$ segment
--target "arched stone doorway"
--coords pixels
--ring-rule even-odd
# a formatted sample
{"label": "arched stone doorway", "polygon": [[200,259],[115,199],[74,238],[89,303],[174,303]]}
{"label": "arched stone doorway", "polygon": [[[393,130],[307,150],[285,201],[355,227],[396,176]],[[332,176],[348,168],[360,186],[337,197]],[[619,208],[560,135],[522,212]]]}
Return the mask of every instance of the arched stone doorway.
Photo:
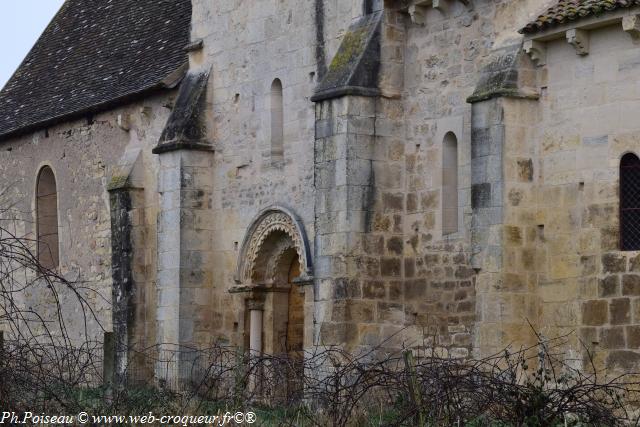
{"label": "arched stone doorway", "polygon": [[245,345],[251,352],[290,356],[294,360],[302,360],[303,356],[305,335],[305,305],[306,285],[311,283],[311,262],[308,243],[303,228],[293,213],[282,207],[273,207],[263,211],[253,222],[248,231],[240,251],[235,279],[237,284],[230,292],[245,294]]}

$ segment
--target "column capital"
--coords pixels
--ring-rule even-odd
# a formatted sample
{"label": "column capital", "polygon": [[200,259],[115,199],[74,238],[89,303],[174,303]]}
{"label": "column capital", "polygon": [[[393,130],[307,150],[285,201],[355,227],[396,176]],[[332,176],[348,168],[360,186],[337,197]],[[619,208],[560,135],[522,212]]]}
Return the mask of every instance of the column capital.
{"label": "column capital", "polygon": [[255,299],[248,299],[247,302],[247,306],[248,310],[255,311],[264,311],[264,302],[263,300]]}

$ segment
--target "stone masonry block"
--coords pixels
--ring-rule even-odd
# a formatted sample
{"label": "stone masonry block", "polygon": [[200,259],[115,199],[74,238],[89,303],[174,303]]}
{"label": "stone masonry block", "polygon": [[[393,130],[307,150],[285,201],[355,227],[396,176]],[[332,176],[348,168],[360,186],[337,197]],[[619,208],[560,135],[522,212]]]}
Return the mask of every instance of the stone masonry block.
{"label": "stone masonry block", "polygon": [[640,296],[640,275],[630,274],[624,274],[622,281],[622,294],[626,296]]}
{"label": "stone masonry block", "polygon": [[357,300],[348,300],[347,303],[346,320],[356,322],[371,322],[374,320],[375,304],[372,302]]}
{"label": "stone masonry block", "polygon": [[629,326],[625,327],[626,335],[627,348],[636,350],[640,349],[640,326],[636,325],[634,326]]}
{"label": "stone masonry block", "polygon": [[404,208],[404,198],[403,194],[384,193],[382,197],[383,205],[385,212],[402,212]]}
{"label": "stone masonry block", "polygon": [[419,300],[423,299],[427,292],[427,281],[424,279],[417,279],[415,280],[409,280],[405,282],[405,299],[408,301],[412,301]]}
{"label": "stone masonry block", "polygon": [[360,287],[360,282],[355,279],[340,278],[335,280],[334,289],[334,294],[333,296],[335,300],[339,300],[353,298],[360,298],[362,294]]}
{"label": "stone masonry block", "polygon": [[602,260],[603,272],[608,273],[617,273],[626,271],[626,258],[624,255],[612,253],[602,255]]}
{"label": "stone masonry block", "polygon": [[610,322],[615,325],[628,324],[631,322],[631,313],[630,300],[627,298],[620,298],[611,300],[609,307],[610,315]]}
{"label": "stone masonry block", "polygon": [[387,322],[401,324],[404,322],[405,313],[403,304],[395,303],[379,302],[377,307],[378,317],[379,322]]}
{"label": "stone masonry block", "polygon": [[602,328],[600,335],[600,343],[603,348],[608,349],[620,349],[625,348],[625,336],[623,327],[613,327],[609,328]]}
{"label": "stone masonry block", "polygon": [[381,273],[383,277],[397,277],[401,275],[402,263],[401,258],[382,258],[380,267]]}
{"label": "stone masonry block", "polygon": [[404,243],[402,238],[400,237],[392,237],[387,240],[387,249],[390,254],[396,255],[400,255],[403,253]]}
{"label": "stone masonry block", "polygon": [[599,297],[605,297],[620,296],[620,280],[618,275],[610,275],[599,281]]}
{"label": "stone masonry block", "polygon": [[363,297],[369,299],[384,299],[386,294],[386,290],[384,284],[384,282],[376,280],[370,280],[363,283]]}
{"label": "stone masonry block", "polygon": [[628,372],[637,372],[640,368],[640,353],[632,351],[621,350],[610,352],[606,359],[606,368],[610,370],[622,370]]}
{"label": "stone masonry block", "polygon": [[583,324],[589,326],[597,326],[606,324],[608,321],[608,302],[605,300],[591,300],[583,303],[582,308],[582,316]]}
{"label": "stone masonry block", "polygon": [[629,260],[629,271],[634,272],[640,272],[640,255],[637,255]]}
{"label": "stone masonry block", "polygon": [[491,151],[489,142],[490,140],[490,128],[473,128],[472,131],[471,158],[475,159],[489,155]]}
{"label": "stone masonry block", "polygon": [[[403,289],[404,281],[395,280],[391,281],[387,284],[387,299],[394,302],[402,300],[403,296]],[[426,284],[422,285],[426,288]]]}
{"label": "stone masonry block", "polygon": [[483,183],[481,184],[476,184],[472,185],[471,190],[471,201],[473,209],[483,208],[487,208],[492,205],[491,194],[491,183]]}
{"label": "stone masonry block", "polygon": [[632,301],[632,313],[633,323],[636,324],[640,324],[640,298],[633,298]]}

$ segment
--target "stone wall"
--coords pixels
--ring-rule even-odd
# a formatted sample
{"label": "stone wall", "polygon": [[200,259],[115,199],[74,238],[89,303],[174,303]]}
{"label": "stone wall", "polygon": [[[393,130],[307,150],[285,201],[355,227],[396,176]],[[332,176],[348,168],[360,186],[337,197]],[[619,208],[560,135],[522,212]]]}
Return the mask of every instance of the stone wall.
{"label": "stone wall", "polygon": [[[522,52],[518,29],[545,6],[545,1],[476,0],[471,8],[458,1],[446,1],[443,10],[403,2],[381,1],[290,0],[222,1],[195,0],[192,39],[203,41],[190,52],[190,70],[210,73],[201,117],[210,151],[178,151],[150,154],[167,120],[174,93],[129,106],[2,143],[0,155],[0,182],[14,183],[6,197],[17,202],[20,232],[33,236],[34,182],[39,166],[50,163],[58,180],[62,271],[74,279],[78,275],[111,295],[112,246],[125,248],[126,257],[114,257],[115,276],[133,280],[134,320],[129,340],[149,345],[158,342],[205,346],[217,341],[248,346],[248,310],[262,310],[241,286],[250,284],[273,288],[274,283],[243,283],[237,274],[246,240],[264,211],[277,205],[303,233],[272,243],[273,254],[291,253],[291,242],[308,247],[309,284],[300,284],[304,296],[305,346],[340,344],[357,351],[381,344],[392,347],[434,344],[442,353],[460,357],[488,354],[506,346],[533,343],[533,327],[550,338],[576,329],[603,367],[631,369],[639,362],[640,255],[618,251],[618,169],[620,156],[639,147],[635,117],[640,100],[637,81],[640,47],[617,26],[592,30],[590,54],[579,57],[565,40],[549,41],[545,66],[536,67]],[[375,45],[364,46],[375,55],[370,71],[359,83],[377,78],[377,87],[343,90],[313,101],[314,90],[332,70],[333,61],[349,36],[351,25],[360,22]],[[443,187],[443,141],[451,133],[457,140],[458,189],[457,232],[444,233]],[[283,83],[283,157],[272,161],[270,91],[275,78]],[[112,322],[108,303],[93,299],[105,324]],[[131,234],[123,241],[112,238],[112,223]],[[111,220],[108,187],[119,210]],[[128,117],[128,131],[117,127],[117,117]],[[567,349],[580,353],[580,344],[575,336]],[[269,312],[264,318],[272,324],[277,313]],[[25,295],[26,301],[37,301],[37,295]],[[306,234],[308,243],[295,240]]]}
{"label": "stone wall", "polygon": [[[212,67],[208,96],[211,137],[215,146],[213,201],[214,228],[211,307],[212,318],[210,338],[246,343],[245,295],[230,296],[240,245],[257,213],[271,205],[287,206],[299,216],[312,243],[315,280],[313,292],[307,292],[306,344],[347,342],[352,347],[377,345],[392,336],[395,345],[420,342],[424,335],[437,335],[439,344],[462,356],[471,354],[477,321],[476,274],[473,268],[472,226],[471,107],[466,100],[474,91],[483,68],[494,59],[495,40],[502,44],[518,42],[517,29],[541,8],[541,2],[475,2],[473,9],[452,0],[444,12],[424,7],[424,21],[417,23],[394,2],[387,2],[381,41],[380,97],[373,99],[350,97],[319,102],[315,107],[309,100],[325,69],[329,67],[350,25],[366,11],[379,11],[381,3],[319,1],[300,3],[262,1],[247,9],[238,2],[216,3],[194,2],[193,39],[203,38],[203,50],[191,54],[191,67]],[[442,143],[446,133],[453,132],[458,140],[459,190],[458,233],[442,236]],[[284,96],[284,165],[275,168],[270,158],[269,91],[274,78],[282,80]],[[495,306],[494,296],[490,296],[483,311]],[[501,238],[492,243],[501,248]]]}
{"label": "stone wall", "polygon": [[[247,342],[245,295],[231,295],[228,290],[235,285],[234,275],[242,243],[252,222],[263,209],[274,205],[287,207],[299,217],[311,242],[315,239],[314,190],[319,178],[314,169],[314,151],[315,115],[313,103],[309,100],[323,70],[324,63],[337,49],[341,35],[355,17],[363,15],[362,2],[322,1],[275,1],[262,0],[249,2],[228,1],[224,2],[194,1],[192,39],[203,39],[203,50],[191,54],[191,67],[211,67],[212,72],[207,99],[209,110],[206,114],[215,151],[213,163],[212,217],[214,234],[211,244],[213,252],[211,285],[213,292],[208,302],[212,318],[209,336],[201,340],[220,340],[241,344]],[[284,162],[272,162],[270,146],[270,88],[276,78],[283,82]],[[306,329],[311,332],[314,324],[314,292],[306,292],[307,308],[305,315]],[[307,333],[305,337],[309,345],[313,342],[312,333]]]}
{"label": "stone wall", "polygon": [[[120,260],[128,264],[123,275],[116,271],[116,276],[134,279],[129,285],[132,290],[133,310],[125,314],[135,326],[129,336],[130,344],[149,345],[155,342],[155,319],[146,314],[155,308],[155,246],[157,202],[157,158],[151,154],[170,111],[173,94],[168,92],[103,113],[4,141],[0,145],[0,187],[7,189],[2,198],[2,206],[11,208],[5,214],[14,217],[18,235],[35,240],[35,184],[38,171],[44,165],[49,165],[55,173],[57,183],[60,262],[59,271],[68,280],[81,282],[85,288],[95,290],[84,295],[97,316],[97,321],[87,316],[88,338],[102,340],[103,330],[112,331],[114,327],[112,323],[112,244],[126,240],[133,245],[134,251],[123,252]],[[77,299],[67,292],[61,292],[62,312],[71,338],[80,342],[86,340],[84,318],[80,313]],[[25,293],[22,301],[47,317],[56,315],[55,306],[44,291],[33,290]],[[137,189],[128,203],[111,203],[108,189],[118,187],[131,178],[130,185]],[[126,230],[131,235],[114,238],[112,230]],[[133,153],[134,164],[125,167]]]}
{"label": "stone wall", "polygon": [[[640,96],[636,82],[639,71],[640,48],[619,24],[590,32],[590,50],[587,56],[577,56],[572,46],[562,40],[548,43],[547,65],[543,68],[542,93],[536,142],[538,157],[534,164],[538,192],[525,196],[537,198],[536,220],[544,226],[544,244],[540,247],[537,259],[539,271],[539,291],[542,304],[541,318],[547,334],[554,335],[578,328],[585,345],[593,351],[598,367],[636,369],[640,358],[637,336],[638,314],[636,263],[637,252],[621,252],[619,244],[618,194],[620,158],[627,152],[639,153],[638,124],[634,113],[640,106]],[[576,342],[574,348],[577,352],[582,346]]]}

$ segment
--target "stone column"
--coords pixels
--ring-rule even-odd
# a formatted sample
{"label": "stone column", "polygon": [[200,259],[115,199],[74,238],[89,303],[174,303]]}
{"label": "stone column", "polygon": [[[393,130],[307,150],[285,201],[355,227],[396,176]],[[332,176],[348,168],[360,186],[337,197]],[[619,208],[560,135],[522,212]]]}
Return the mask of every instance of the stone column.
{"label": "stone column", "polygon": [[262,352],[263,319],[264,307],[264,303],[260,301],[250,300],[248,303],[248,307],[250,314],[250,354],[253,356],[259,356]]}
{"label": "stone column", "polygon": [[259,359],[262,353],[263,343],[262,341],[263,333],[264,302],[261,300],[251,299],[247,301],[247,307],[249,311],[250,328],[249,335],[249,348],[250,366],[252,370],[249,380],[249,389],[255,394],[259,393],[260,387],[261,367],[255,364]]}

